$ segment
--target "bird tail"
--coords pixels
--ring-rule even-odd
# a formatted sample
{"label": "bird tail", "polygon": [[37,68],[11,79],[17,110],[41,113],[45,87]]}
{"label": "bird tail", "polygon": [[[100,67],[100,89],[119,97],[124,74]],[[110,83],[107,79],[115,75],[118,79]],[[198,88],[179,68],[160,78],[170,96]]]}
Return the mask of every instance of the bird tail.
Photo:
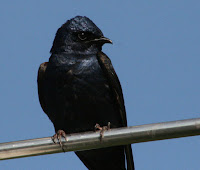
{"label": "bird tail", "polygon": [[131,144],[127,145],[125,145],[125,149],[127,164],[127,170],[135,170],[133,158],[132,149]]}

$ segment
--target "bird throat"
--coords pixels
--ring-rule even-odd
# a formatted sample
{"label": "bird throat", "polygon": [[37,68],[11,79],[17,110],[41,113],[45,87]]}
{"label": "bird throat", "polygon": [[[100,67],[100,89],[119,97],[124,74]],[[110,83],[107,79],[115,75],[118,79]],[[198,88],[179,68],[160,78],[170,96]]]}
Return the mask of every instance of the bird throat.
{"label": "bird throat", "polygon": [[85,44],[79,43],[71,43],[69,44],[69,43],[62,46],[58,47],[55,49],[51,50],[52,52],[52,54],[60,54],[62,53],[74,55],[94,55],[98,53],[98,52],[102,50],[102,46],[98,46],[95,44],[83,43]]}

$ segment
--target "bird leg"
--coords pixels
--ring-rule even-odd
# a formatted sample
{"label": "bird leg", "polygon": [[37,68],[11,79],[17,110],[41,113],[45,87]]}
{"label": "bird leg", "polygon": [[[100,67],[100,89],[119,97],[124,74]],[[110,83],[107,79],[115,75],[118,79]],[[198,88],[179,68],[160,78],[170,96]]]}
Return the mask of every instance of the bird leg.
{"label": "bird leg", "polygon": [[102,140],[104,136],[104,131],[109,130],[110,130],[110,124],[111,124],[109,121],[107,126],[104,126],[102,127],[98,124],[96,124],[95,127],[95,131],[98,130],[100,130],[100,140]]}
{"label": "bird leg", "polygon": [[55,140],[56,138],[58,140],[59,144],[63,151],[64,152],[65,152],[63,146],[61,138],[62,139],[63,136],[67,142],[68,140],[66,136],[66,133],[62,130],[58,130],[55,135],[53,135],[52,139],[54,143],[56,143]]}

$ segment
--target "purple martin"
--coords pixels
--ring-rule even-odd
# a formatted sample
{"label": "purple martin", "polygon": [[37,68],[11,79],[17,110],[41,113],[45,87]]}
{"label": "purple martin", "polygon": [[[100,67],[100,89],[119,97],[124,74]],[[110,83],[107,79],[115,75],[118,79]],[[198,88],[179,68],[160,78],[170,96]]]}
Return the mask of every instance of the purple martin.
{"label": "purple martin", "polygon": [[[107,126],[109,121],[111,128],[123,127],[127,126],[126,114],[122,90],[120,83],[110,60],[102,51],[102,46],[106,43],[113,43],[110,39],[104,37],[102,32],[88,17],[77,16],[69,20],[60,27],[57,32],[50,52],[51,54],[49,61],[41,64],[38,73],[38,90],[40,103],[43,110],[52,122],[54,126],[56,134],[53,136],[58,138],[65,137],[65,134],[76,133],[88,131],[94,131],[94,125]],[[119,146],[75,152],[76,154],[88,169],[93,170],[126,170],[124,169],[133,170],[134,168],[132,150],[131,145],[127,145],[123,146]]]}

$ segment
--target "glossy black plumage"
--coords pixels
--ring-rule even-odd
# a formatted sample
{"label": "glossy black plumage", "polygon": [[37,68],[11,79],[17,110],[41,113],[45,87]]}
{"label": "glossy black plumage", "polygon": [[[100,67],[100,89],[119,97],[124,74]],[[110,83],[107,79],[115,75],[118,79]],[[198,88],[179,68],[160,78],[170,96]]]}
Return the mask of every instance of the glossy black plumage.
{"label": "glossy black plumage", "polygon": [[[111,128],[127,126],[126,114],[124,104],[123,96],[120,84],[116,74],[109,59],[101,50],[104,43],[110,43],[111,41],[103,36],[101,31],[89,18],[78,16],[64,23],[58,30],[51,51],[51,56],[48,62],[41,64],[38,73],[38,90],[40,103],[44,111],[53,123],[56,131],[60,130],[64,130],[66,134],[89,131],[93,131],[96,123],[105,126],[111,121]],[[125,153],[126,155],[128,169],[133,169],[133,161],[131,145],[127,145],[93,150],[76,152],[77,155],[86,166],[87,168],[92,170],[105,169],[111,169],[116,170],[121,169],[125,169]]]}

